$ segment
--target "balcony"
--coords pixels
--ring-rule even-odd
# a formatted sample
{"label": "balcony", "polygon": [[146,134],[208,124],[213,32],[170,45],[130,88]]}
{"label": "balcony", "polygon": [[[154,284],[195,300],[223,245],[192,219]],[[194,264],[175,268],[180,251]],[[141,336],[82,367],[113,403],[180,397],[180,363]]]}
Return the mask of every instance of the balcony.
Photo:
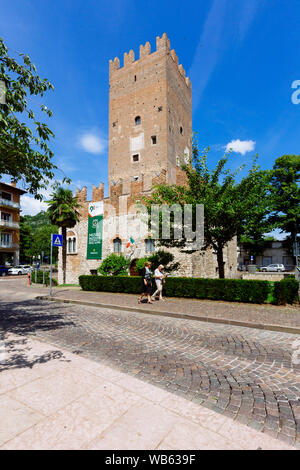
{"label": "balcony", "polygon": [[0,198],[0,206],[4,206],[9,207],[16,209],[20,209],[20,204],[13,201],[11,201],[6,199]]}
{"label": "balcony", "polygon": [[8,221],[4,220],[0,220],[0,227],[4,227],[8,228],[19,229],[20,227],[18,222]]}
{"label": "balcony", "polygon": [[19,244],[10,242],[8,243],[4,243],[4,242],[0,240],[0,249],[12,250],[16,250],[19,249]]}

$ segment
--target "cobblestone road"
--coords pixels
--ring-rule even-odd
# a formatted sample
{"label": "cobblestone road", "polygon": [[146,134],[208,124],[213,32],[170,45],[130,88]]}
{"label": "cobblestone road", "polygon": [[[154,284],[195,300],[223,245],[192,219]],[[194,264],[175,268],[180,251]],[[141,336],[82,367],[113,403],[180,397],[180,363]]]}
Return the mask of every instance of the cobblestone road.
{"label": "cobblestone road", "polygon": [[34,335],[60,347],[97,361],[101,361],[139,378],[168,390],[264,432],[300,447],[300,366],[294,363],[296,347],[300,348],[299,336],[289,334],[163,317],[154,317],[150,315],[66,304],[30,300],[23,302],[1,302],[0,325],[4,330],[25,335]]}

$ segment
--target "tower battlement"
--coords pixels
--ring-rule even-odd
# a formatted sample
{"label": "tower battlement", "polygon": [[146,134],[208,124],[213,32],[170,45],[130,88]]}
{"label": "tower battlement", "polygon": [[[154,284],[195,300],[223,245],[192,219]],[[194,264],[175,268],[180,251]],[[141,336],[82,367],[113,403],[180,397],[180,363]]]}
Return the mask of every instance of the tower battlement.
{"label": "tower battlement", "polygon": [[149,56],[157,54],[162,54],[169,55],[173,59],[177,66],[179,72],[185,81],[188,88],[191,88],[191,83],[190,78],[186,77],[186,73],[181,63],[179,66],[178,57],[174,49],[172,51],[170,48],[170,41],[165,32],[162,37],[156,36],[156,51],[151,52],[151,46],[149,42],[144,45],[139,45],[139,58],[135,61],[135,54],[132,49],[127,53],[126,51],[123,56],[123,67],[120,66],[120,59],[116,56],[114,60],[109,60],[109,72],[111,76],[117,72],[125,69],[136,63],[141,61]]}

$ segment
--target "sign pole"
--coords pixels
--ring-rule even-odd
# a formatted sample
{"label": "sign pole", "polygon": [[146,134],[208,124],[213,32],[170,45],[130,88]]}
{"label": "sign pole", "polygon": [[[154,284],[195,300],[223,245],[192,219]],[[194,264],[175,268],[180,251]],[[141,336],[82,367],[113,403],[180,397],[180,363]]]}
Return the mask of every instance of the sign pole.
{"label": "sign pole", "polygon": [[51,234],[51,238],[50,255],[50,296],[52,296],[52,244],[53,234]]}

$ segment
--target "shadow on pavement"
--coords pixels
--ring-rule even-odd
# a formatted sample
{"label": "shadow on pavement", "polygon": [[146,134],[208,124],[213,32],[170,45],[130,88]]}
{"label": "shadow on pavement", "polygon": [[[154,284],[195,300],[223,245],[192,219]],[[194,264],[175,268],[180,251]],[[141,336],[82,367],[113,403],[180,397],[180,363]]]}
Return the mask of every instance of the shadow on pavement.
{"label": "shadow on pavement", "polygon": [[[25,300],[27,301],[9,302],[1,302],[0,307],[0,342],[3,346],[3,351],[4,357],[0,356],[0,372],[18,368],[31,368],[36,364],[41,364],[57,359],[65,361],[63,353],[57,349],[46,351],[44,353],[36,355],[32,349],[25,335],[33,335],[40,331],[56,330],[68,326],[74,326],[73,322],[64,320],[63,313],[57,313],[58,307],[52,304],[47,305],[47,310],[45,313],[45,303],[34,300]],[[63,312],[66,307],[60,306],[59,311]]]}

